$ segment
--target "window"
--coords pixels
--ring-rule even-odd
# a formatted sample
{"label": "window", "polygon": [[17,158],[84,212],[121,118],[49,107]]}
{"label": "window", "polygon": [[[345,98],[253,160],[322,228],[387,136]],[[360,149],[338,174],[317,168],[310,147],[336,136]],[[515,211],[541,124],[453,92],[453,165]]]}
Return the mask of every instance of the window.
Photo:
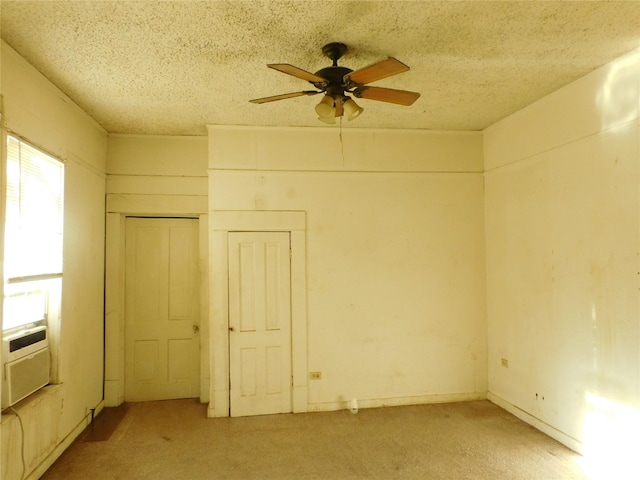
{"label": "window", "polygon": [[47,322],[47,313],[59,303],[60,288],[62,273],[64,163],[11,136],[7,136],[6,208],[5,223],[5,243],[4,262],[5,270],[3,331],[31,324],[42,324]]}

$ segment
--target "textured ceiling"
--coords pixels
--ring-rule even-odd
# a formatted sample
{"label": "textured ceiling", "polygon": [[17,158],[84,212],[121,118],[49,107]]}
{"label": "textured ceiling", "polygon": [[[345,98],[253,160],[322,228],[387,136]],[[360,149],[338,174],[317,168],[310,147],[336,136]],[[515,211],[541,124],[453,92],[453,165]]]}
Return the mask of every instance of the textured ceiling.
{"label": "textured ceiling", "polygon": [[339,63],[355,70],[393,55],[411,67],[410,71],[378,81],[374,85],[422,92],[422,96],[410,108],[368,100],[358,100],[365,113],[343,127],[479,130],[614,59],[640,46],[640,1],[255,1],[0,1],[1,37],[110,132],[115,133],[205,135],[205,124],[242,125],[321,126],[313,109],[319,97],[301,97],[259,105],[249,103],[248,99],[311,89],[306,81],[266,68],[266,63],[289,63],[314,73],[331,62],[320,53],[322,45],[335,41],[345,42],[351,50]]}

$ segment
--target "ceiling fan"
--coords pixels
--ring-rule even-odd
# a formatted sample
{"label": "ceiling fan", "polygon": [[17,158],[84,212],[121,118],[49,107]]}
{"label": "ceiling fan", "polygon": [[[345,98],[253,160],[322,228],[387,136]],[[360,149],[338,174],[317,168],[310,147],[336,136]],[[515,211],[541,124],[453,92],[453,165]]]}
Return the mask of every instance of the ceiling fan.
{"label": "ceiling fan", "polygon": [[333,42],[326,45],[322,48],[323,54],[332,60],[333,64],[314,73],[309,72],[289,64],[267,64],[268,67],[310,82],[318,90],[307,90],[250,100],[251,103],[259,104],[296,97],[324,93],[322,100],[315,108],[320,120],[326,123],[333,124],[336,117],[346,116],[348,120],[354,119],[363,111],[347,93],[359,98],[374,100],[408,106],[413,104],[419,97],[420,93],[402,90],[371,86],[366,84],[410,70],[408,66],[392,57],[355,71],[347,67],[339,66],[337,62],[349,49],[344,43]]}

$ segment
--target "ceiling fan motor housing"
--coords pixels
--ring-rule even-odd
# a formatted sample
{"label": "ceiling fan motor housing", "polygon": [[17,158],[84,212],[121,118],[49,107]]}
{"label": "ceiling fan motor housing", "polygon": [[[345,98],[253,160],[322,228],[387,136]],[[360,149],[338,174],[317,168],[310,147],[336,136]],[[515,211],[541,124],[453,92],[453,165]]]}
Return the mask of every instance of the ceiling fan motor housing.
{"label": "ceiling fan motor housing", "polygon": [[345,82],[345,76],[352,72],[353,70],[346,67],[336,66],[329,66],[331,67],[326,67],[316,72],[315,75],[319,76],[326,80],[327,84],[311,82],[317,88],[326,91],[326,93],[332,96],[343,96],[345,91],[351,87],[350,82]]}

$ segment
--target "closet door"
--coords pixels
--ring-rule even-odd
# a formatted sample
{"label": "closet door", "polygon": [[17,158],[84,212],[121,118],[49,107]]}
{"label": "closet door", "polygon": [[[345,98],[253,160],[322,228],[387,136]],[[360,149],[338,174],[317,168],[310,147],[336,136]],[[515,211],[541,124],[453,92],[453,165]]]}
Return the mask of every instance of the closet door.
{"label": "closet door", "polygon": [[125,322],[125,401],[142,401],[199,397],[200,356],[199,345],[198,226],[198,219],[139,218],[126,218]]}

